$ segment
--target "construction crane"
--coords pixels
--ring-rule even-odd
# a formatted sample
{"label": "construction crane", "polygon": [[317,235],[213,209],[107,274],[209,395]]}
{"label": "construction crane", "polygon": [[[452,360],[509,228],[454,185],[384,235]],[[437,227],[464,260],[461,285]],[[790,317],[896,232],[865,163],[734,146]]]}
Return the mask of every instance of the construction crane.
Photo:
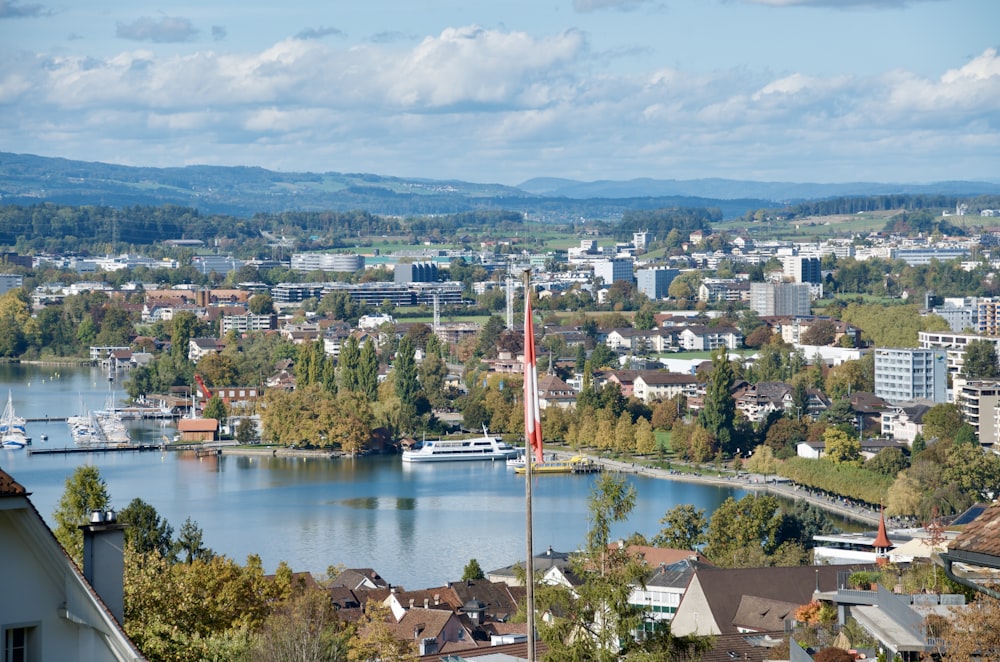
{"label": "construction crane", "polygon": [[197,389],[199,392],[201,408],[204,409],[204,405],[213,395],[211,391],[204,382],[202,378],[199,374],[195,374],[194,379],[197,385]]}

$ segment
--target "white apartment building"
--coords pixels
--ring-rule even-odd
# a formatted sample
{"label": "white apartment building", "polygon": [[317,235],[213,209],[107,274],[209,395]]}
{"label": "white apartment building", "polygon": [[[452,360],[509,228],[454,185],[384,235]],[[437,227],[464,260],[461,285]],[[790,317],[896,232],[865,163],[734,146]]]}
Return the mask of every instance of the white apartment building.
{"label": "white apartment building", "polygon": [[874,382],[876,395],[890,402],[906,402],[922,398],[938,403],[947,402],[947,368],[945,351],[940,349],[891,348],[875,349]]}

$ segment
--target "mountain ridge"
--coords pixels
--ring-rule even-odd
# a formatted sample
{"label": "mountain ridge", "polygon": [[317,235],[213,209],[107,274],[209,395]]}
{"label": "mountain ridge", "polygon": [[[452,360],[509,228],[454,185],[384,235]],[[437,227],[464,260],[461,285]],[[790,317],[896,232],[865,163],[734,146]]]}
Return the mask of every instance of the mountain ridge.
{"label": "mountain ridge", "polygon": [[721,179],[663,180],[648,178],[586,182],[562,178],[533,178],[515,187],[500,184],[387,176],[369,173],[311,172],[278,172],[255,166],[194,165],[162,168],[79,161],[56,157],[0,152],[0,204],[30,205],[45,202],[72,205],[104,205],[116,207],[173,204],[207,212],[247,217],[257,213],[364,210],[383,215],[431,215],[502,209],[523,211],[535,218],[560,222],[580,218],[615,220],[626,210],[666,207],[718,207],[728,219],[756,209],[779,207],[792,202],[831,197],[919,193],[970,195],[1000,194],[1000,184],[987,182],[944,182],[936,184],[804,184]]}

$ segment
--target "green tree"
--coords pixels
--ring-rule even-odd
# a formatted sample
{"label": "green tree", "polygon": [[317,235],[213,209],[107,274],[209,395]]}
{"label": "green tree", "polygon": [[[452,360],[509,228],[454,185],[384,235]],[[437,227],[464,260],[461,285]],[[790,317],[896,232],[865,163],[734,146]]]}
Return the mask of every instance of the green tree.
{"label": "green tree", "polygon": [[731,454],[734,440],[732,432],[735,413],[735,402],[731,392],[735,379],[725,346],[721,348],[713,354],[711,371],[707,384],[703,407],[698,416],[698,422],[716,441],[724,452]]}
{"label": "green tree", "polygon": [[351,391],[355,391],[359,389],[358,371],[360,362],[360,349],[357,338],[352,335],[343,342],[338,359],[340,388]]}
{"label": "green tree", "polygon": [[179,360],[187,360],[189,348],[189,341],[193,338],[198,327],[198,320],[194,313],[183,311],[173,316],[170,324],[171,328],[171,353]]}
{"label": "green tree", "polygon": [[466,565],[463,570],[462,581],[470,581],[468,580],[476,581],[485,579],[485,574],[476,558],[472,558]]}
{"label": "green tree", "polygon": [[250,443],[256,438],[257,434],[256,426],[252,418],[248,417],[241,417],[236,428],[236,439],[242,446]]}
{"label": "green tree", "polygon": [[379,365],[377,352],[374,342],[367,339],[362,348],[357,373],[357,383],[359,390],[368,400],[373,402],[377,399],[378,383],[378,375]]}
{"label": "green tree", "polygon": [[206,404],[202,413],[204,418],[214,419],[219,421],[220,427],[225,425],[228,415],[228,409],[226,405],[217,394],[213,394]]}
{"label": "green tree", "polygon": [[907,457],[901,449],[889,447],[883,449],[873,457],[864,462],[865,468],[887,476],[894,477],[909,466],[909,461]]}
{"label": "green tree", "polygon": [[135,498],[118,514],[118,521],[128,526],[125,530],[125,543],[140,554],[155,553],[168,560],[172,558],[173,534],[173,528],[167,521],[161,517],[153,506],[139,498]]}
{"label": "green tree", "polygon": [[775,497],[768,495],[749,495],[737,501],[731,497],[725,500],[712,515],[709,522],[706,545],[704,551],[706,556],[721,567],[751,567],[768,564],[770,559],[785,541],[781,533],[786,529],[785,520]]}
{"label": "green tree", "polygon": [[681,504],[669,510],[659,522],[663,527],[654,538],[652,542],[654,546],[659,547],[683,550],[697,550],[706,540],[706,531],[708,524],[704,509],[696,509],[692,504]]}
{"label": "green tree", "polygon": [[203,531],[189,516],[182,526],[175,541],[173,553],[184,562],[190,564],[197,560],[202,561],[209,561],[216,555],[203,545]]}
{"label": "green tree", "polygon": [[393,367],[393,379],[396,395],[399,399],[403,409],[403,421],[409,421],[408,425],[412,425],[413,418],[417,415],[417,398],[420,388],[415,360],[415,350],[409,338],[404,336],[400,341]]}
{"label": "green tree", "polygon": [[96,466],[85,465],[79,467],[66,479],[64,491],[53,514],[56,525],[55,536],[70,557],[81,567],[83,555],[83,532],[78,528],[89,522],[91,512],[96,510],[103,512],[107,510],[111,500],[105,482]]}
{"label": "green tree", "polygon": [[595,483],[589,499],[591,524],[582,553],[571,558],[571,568],[581,582],[571,591],[564,586],[538,587],[536,594],[537,611],[551,613],[552,617],[537,624],[541,638],[548,646],[547,660],[587,660],[608,661],[617,660],[637,646],[633,633],[639,629],[642,619],[641,609],[628,601],[633,586],[641,583],[646,570],[636,557],[616,545],[611,545],[611,528],[615,523],[625,521],[634,507],[636,496],[635,488],[622,479],[604,473]]}
{"label": "green tree", "polygon": [[987,339],[975,339],[967,343],[963,355],[962,376],[968,379],[994,379],[1000,376],[1000,366],[995,341]]}
{"label": "green tree", "polygon": [[274,606],[256,637],[251,656],[252,662],[286,662],[292,660],[300,662],[343,662],[347,657],[348,643],[350,631],[345,622],[339,619],[333,603],[324,591],[315,589],[303,589],[293,593],[290,597]]}
{"label": "green tree", "polygon": [[923,433],[926,438],[951,441],[964,422],[962,413],[958,406],[952,403],[942,403],[934,406],[925,413],[923,419]]}
{"label": "green tree", "polygon": [[248,308],[250,312],[255,315],[267,315],[274,314],[275,311],[271,295],[266,293],[252,295],[248,301]]}

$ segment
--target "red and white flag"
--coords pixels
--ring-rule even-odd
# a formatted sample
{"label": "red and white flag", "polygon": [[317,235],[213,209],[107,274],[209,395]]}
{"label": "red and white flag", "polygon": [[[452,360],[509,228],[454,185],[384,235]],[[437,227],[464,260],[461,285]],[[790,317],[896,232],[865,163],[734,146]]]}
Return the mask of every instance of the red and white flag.
{"label": "red and white flag", "polygon": [[530,288],[525,288],[524,350],[524,398],[525,432],[526,444],[533,449],[536,461],[540,463],[544,461],[543,452],[541,425],[540,420],[534,335],[530,296]]}

